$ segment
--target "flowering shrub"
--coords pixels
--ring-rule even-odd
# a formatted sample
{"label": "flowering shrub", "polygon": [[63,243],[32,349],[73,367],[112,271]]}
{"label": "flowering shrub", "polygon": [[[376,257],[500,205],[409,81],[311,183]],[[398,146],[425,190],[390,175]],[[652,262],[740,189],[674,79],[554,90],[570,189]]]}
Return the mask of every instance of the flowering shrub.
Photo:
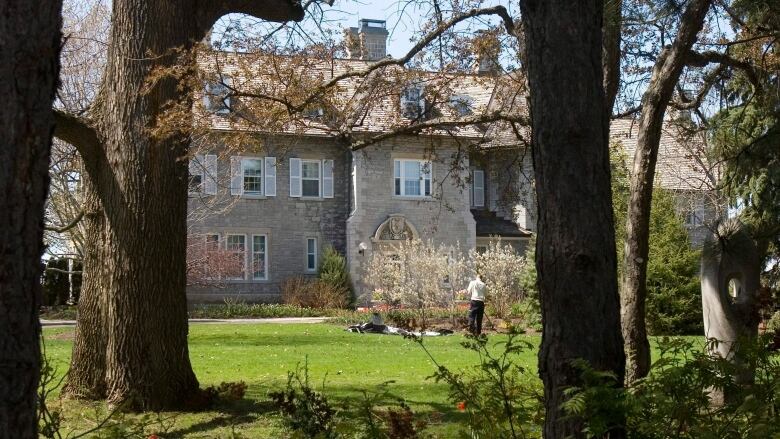
{"label": "flowering shrub", "polygon": [[487,299],[499,319],[509,317],[512,305],[530,297],[530,292],[526,290],[527,286],[524,280],[524,276],[528,269],[526,258],[517,254],[513,248],[498,241],[489,243],[487,251],[480,253],[473,251],[469,254],[471,265],[481,274],[482,280],[487,284],[489,297]]}
{"label": "flowering shrub", "polygon": [[[446,307],[454,309],[458,291],[463,288],[468,274],[468,261],[458,248],[452,248],[441,245],[437,246],[428,241],[416,240],[398,241],[392,249],[375,252],[370,260],[366,273],[366,281],[374,290],[374,298],[383,301],[392,307],[403,306],[422,311],[435,307]],[[425,314],[422,313],[422,326],[425,326]]]}
{"label": "flowering shrub", "polygon": [[465,254],[460,248],[434,244],[429,241],[417,240],[400,241],[393,248],[374,252],[366,270],[366,281],[373,289],[375,299],[383,301],[391,307],[405,307],[422,311],[437,307],[448,307],[455,315],[457,301],[462,298],[459,293],[465,289],[475,270],[479,270],[488,288],[487,302],[495,317],[508,318],[512,313],[512,306],[526,299],[534,298],[533,289],[536,278],[532,276],[533,264],[528,264],[525,257],[517,254],[513,248],[498,241],[491,243],[483,254],[473,250]]}
{"label": "flowering shrub", "polygon": [[187,251],[186,255],[187,267],[187,285],[223,286],[226,279],[242,276],[245,268],[243,259],[234,252],[227,250],[217,241],[208,241],[206,236],[198,234],[188,234],[187,239]]}

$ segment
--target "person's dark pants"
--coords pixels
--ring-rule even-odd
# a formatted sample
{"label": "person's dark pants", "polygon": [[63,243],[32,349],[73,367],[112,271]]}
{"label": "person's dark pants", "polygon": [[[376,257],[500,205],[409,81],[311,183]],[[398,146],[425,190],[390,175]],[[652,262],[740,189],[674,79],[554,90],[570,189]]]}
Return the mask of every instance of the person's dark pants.
{"label": "person's dark pants", "polygon": [[469,330],[472,334],[476,335],[480,335],[482,330],[482,324],[484,313],[484,302],[477,300],[470,300],[470,308],[468,317],[469,325]]}

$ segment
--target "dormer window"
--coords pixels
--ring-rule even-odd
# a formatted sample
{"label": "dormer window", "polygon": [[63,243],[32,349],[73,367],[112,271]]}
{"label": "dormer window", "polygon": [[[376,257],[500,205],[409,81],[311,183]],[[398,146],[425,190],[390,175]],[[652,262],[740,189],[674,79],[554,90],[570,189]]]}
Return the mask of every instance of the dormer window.
{"label": "dormer window", "polygon": [[454,95],[449,98],[449,103],[452,109],[453,109],[457,116],[464,117],[473,114],[473,100],[470,96],[464,95]]}
{"label": "dormer window", "polygon": [[206,82],[204,92],[203,103],[207,111],[214,114],[223,115],[229,114],[232,110],[231,105],[232,98],[229,95],[230,78],[223,78],[218,82]]}
{"label": "dormer window", "polygon": [[424,86],[421,84],[411,84],[402,91],[400,97],[400,111],[405,118],[414,120],[416,119],[420,119],[426,114],[426,104],[424,96]]}
{"label": "dormer window", "polygon": [[311,107],[313,108],[308,108],[304,110],[302,114],[304,118],[314,120],[320,120],[324,117],[325,113],[324,109],[321,107]]}

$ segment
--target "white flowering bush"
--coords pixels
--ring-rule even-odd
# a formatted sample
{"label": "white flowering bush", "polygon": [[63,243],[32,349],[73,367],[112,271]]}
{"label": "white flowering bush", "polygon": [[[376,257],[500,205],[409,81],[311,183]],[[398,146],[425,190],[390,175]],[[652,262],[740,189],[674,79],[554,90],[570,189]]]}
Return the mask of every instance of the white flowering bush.
{"label": "white flowering bush", "polygon": [[491,243],[486,252],[478,253],[472,250],[467,254],[458,247],[450,247],[421,240],[401,240],[392,247],[373,252],[365,273],[365,281],[373,290],[373,298],[392,307],[404,307],[420,310],[436,307],[450,307],[454,314],[457,300],[463,298],[461,292],[466,288],[476,269],[480,270],[488,288],[488,302],[495,310],[496,317],[503,318],[509,315],[512,305],[526,298],[528,293],[524,287],[523,279],[528,265],[525,258],[516,254],[513,248],[500,242]]}
{"label": "white flowering bush", "polygon": [[482,280],[486,283],[488,290],[488,301],[497,318],[507,318],[510,314],[512,305],[525,300],[528,296],[524,279],[528,266],[526,258],[520,255],[509,245],[499,241],[490,243],[486,251],[481,253],[472,250],[469,255],[470,263],[481,275]]}

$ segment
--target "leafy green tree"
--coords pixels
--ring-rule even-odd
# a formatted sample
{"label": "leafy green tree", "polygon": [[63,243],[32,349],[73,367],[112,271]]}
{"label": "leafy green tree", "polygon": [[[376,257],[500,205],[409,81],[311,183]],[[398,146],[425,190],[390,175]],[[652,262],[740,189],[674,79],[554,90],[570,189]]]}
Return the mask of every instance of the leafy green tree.
{"label": "leafy green tree", "polygon": [[348,306],[353,307],[355,303],[355,298],[351,286],[349,273],[346,262],[346,258],[330,245],[324,248],[319,271],[319,279],[335,288],[341,289],[347,298]]}
{"label": "leafy green tree", "polygon": [[[674,194],[666,190],[654,188],[650,217],[649,254],[647,280],[648,299],[645,318],[650,333],[655,335],[690,334],[702,333],[701,301],[698,276],[700,252],[692,248],[683,221],[676,212]],[[617,144],[612,146],[611,159],[613,208],[615,217],[616,243],[624,242],[626,235],[625,227],[629,193],[629,176],[624,149]],[[625,269],[622,256],[625,247],[618,243],[618,272],[622,275]]]}
{"label": "leafy green tree", "polygon": [[647,281],[648,297],[646,315],[646,320],[649,332],[654,335],[701,334],[703,326],[699,274],[700,251],[693,249],[689,240],[687,231],[679,215],[676,213],[674,195],[667,190],[655,189],[652,205],[650,223],[650,240]]}
{"label": "leafy green tree", "polygon": [[777,292],[780,288],[780,264],[765,263],[780,260],[780,146],[780,77],[780,41],[776,38],[780,30],[780,4],[771,0],[737,0],[728,11],[734,22],[740,23],[738,37],[744,43],[734,47],[733,55],[750,61],[752,69],[738,69],[724,84],[721,111],[708,122],[711,127],[711,141],[716,159],[724,164],[720,187],[733,206],[738,208],[740,221],[748,225],[760,251],[764,252],[765,284]]}

